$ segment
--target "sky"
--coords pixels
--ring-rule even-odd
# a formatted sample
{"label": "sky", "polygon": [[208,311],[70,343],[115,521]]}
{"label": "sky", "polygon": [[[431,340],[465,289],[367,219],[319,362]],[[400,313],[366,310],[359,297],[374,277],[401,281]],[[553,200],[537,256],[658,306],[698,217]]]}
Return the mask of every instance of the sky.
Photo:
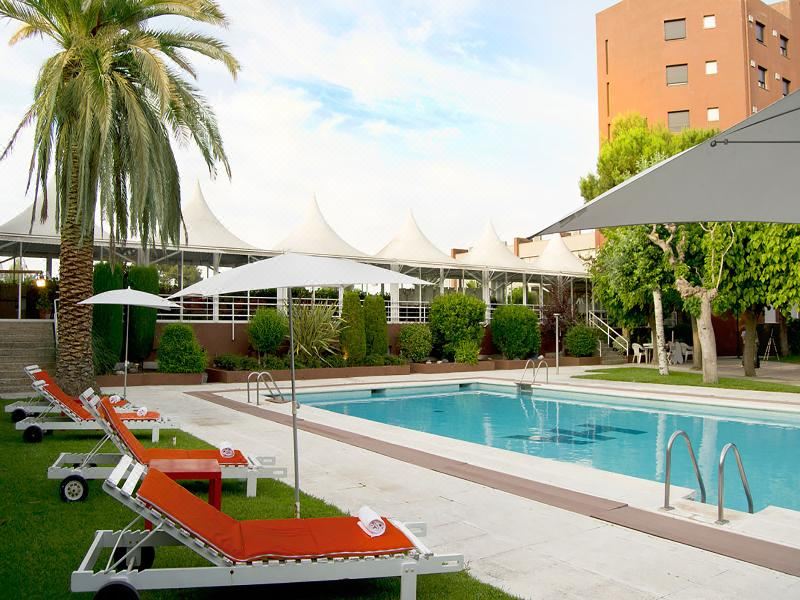
{"label": "sky", "polygon": [[[176,149],[185,194],[192,192],[198,180],[213,211],[234,233],[259,248],[272,248],[301,220],[314,195],[329,222],[344,239],[364,252],[375,253],[387,243],[411,209],[425,234],[442,250],[470,247],[490,219],[504,240],[528,236],[580,205],[578,179],[594,168],[598,148],[594,14],[613,4],[613,0],[506,0],[499,2],[472,0],[219,0],[231,23],[227,29],[216,31],[243,65],[235,82],[220,65],[197,58],[199,86],[216,111],[232,168],[231,180],[223,174],[212,180],[198,152],[189,146]],[[39,64],[54,48],[37,38],[12,47],[0,42],[0,141],[6,142],[30,102]],[[32,132],[24,132],[11,157],[0,163],[0,223],[14,216],[33,200],[24,194]],[[14,24],[2,23],[0,38],[8,39],[16,29]]]}

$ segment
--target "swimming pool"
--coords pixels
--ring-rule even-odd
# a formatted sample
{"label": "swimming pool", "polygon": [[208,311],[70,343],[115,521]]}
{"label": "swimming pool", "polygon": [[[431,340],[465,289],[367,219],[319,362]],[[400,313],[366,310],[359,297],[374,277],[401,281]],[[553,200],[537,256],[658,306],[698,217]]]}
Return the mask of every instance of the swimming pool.
{"label": "swimming pool", "polygon": [[[519,394],[512,387],[471,383],[434,386],[300,394],[301,403],[347,415],[535,456],[580,464],[599,469],[664,482],[665,448],[670,435],[677,429],[684,429],[691,438],[707,491],[707,502],[717,504],[717,466],[720,452],[725,443],[734,442],[740,449],[757,511],[771,504],[800,511],[800,417],[783,413],[726,408],[538,389],[531,394]],[[698,489],[684,444],[679,440],[673,451],[673,485]],[[733,457],[729,456],[726,466],[725,506],[746,511],[746,502]]]}

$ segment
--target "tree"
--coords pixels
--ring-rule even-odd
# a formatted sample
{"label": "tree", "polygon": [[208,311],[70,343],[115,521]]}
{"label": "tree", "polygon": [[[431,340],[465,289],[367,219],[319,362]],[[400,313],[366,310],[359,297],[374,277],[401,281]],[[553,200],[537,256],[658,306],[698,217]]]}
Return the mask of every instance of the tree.
{"label": "tree", "polygon": [[[101,339],[107,350],[109,357],[113,357],[115,363],[120,358],[124,340],[123,319],[123,305],[105,305],[99,304],[93,306],[93,336]],[[121,266],[102,262],[94,266],[93,285],[93,293],[97,294],[123,287],[123,272]]]}
{"label": "tree", "polygon": [[[602,146],[598,159],[596,174],[590,174],[580,180],[580,192],[587,201],[621,183],[635,174],[714,135],[717,131],[687,129],[678,134],[673,134],[662,125],[650,126],[644,117],[633,114],[620,117],[614,121],[611,138]],[[702,286],[690,285],[686,250],[690,246],[688,235],[690,228],[682,228],[679,240],[680,248],[675,249],[675,225],[661,226],[653,225],[647,237],[651,242],[662,249],[668,270],[672,271],[676,288],[684,299],[696,296],[701,299],[701,342],[704,357],[708,357],[708,373],[704,361],[704,380],[716,380],[716,348],[711,346],[713,342],[713,328],[711,324],[710,300],[705,310],[702,298]],[[662,287],[646,281],[653,296],[659,365],[659,371],[663,374],[668,374],[663,328]]]}
{"label": "tree", "polygon": [[181,271],[179,265],[175,264],[170,264],[166,265],[160,263],[156,266],[159,274],[159,288],[162,293],[171,293],[198,282],[202,279],[200,269],[192,265],[184,265],[182,270],[183,280],[181,283]]}
{"label": "tree", "polygon": [[[55,200],[57,226],[61,235],[60,255],[61,301],[59,306],[57,376],[64,388],[75,394],[92,384],[92,308],[76,303],[92,294],[93,233],[97,208],[108,221],[112,246],[136,231],[145,246],[153,245],[155,236],[165,243],[178,244],[181,220],[179,175],[170,139],[193,140],[213,175],[219,162],[230,176],[230,169],[212,109],[185,75],[197,77],[186,52],[198,54],[223,63],[234,77],[240,67],[223,43],[211,36],[182,29],[157,29],[154,24],[167,16],[171,25],[181,20],[212,25],[225,25],[227,21],[215,0],[0,0],[0,17],[21,24],[10,43],[40,36],[54,43],[57,51],[42,64],[34,89],[34,99],[0,158],[8,156],[25,126],[34,125],[33,147],[28,186],[34,185],[34,199],[42,192],[40,214],[45,219],[48,202]],[[46,183],[52,168],[57,197],[48,198]],[[35,199],[32,220],[38,207]]]}
{"label": "tree", "polygon": [[340,334],[340,343],[343,355],[347,362],[352,365],[358,365],[363,363],[367,352],[364,313],[364,308],[361,303],[360,296],[357,291],[344,292],[342,306],[342,320],[343,324]]}
{"label": "tree", "polygon": [[388,350],[388,332],[387,327],[385,299],[380,295],[367,295],[364,299],[364,310],[366,345],[366,349],[367,355],[380,356],[382,357],[386,355]]}

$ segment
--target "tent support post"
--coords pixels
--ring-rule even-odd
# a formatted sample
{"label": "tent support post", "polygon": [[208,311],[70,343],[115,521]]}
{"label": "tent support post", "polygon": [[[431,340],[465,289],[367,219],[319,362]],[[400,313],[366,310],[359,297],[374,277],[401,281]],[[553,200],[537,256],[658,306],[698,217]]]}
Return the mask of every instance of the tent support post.
{"label": "tent support post", "polygon": [[523,273],[522,278],[522,285],[523,283],[522,292],[522,302],[525,307],[528,303],[527,296],[528,288],[528,284],[527,275]]}
{"label": "tent support post", "polygon": [[287,287],[287,294],[288,306],[290,353],[291,389],[292,419],[293,437],[294,473],[294,480],[295,488],[294,492],[295,512],[296,518],[300,519],[300,498],[299,475],[299,454],[298,441],[297,418],[296,383],[294,343],[292,300],[292,289]]}

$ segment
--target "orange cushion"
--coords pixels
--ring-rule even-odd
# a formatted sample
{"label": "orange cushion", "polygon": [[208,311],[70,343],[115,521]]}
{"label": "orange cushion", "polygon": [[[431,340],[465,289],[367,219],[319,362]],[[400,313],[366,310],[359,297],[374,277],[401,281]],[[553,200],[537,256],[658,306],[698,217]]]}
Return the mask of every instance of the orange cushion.
{"label": "orange cushion", "polygon": [[140,416],[135,412],[130,412],[118,413],[121,419],[125,421],[133,421],[154,420],[158,420],[160,417],[160,413],[153,411],[148,411],[144,416]]}
{"label": "orange cushion", "polygon": [[168,516],[234,561],[250,561],[262,559],[284,559],[386,555],[410,551],[414,548],[409,539],[388,521],[386,533],[373,539],[361,530],[355,517],[237,521],[203,501],[156,469],[150,468],[138,492],[138,497],[148,504]]}
{"label": "orange cushion", "polygon": [[144,450],[147,464],[152,460],[165,459],[209,459],[216,460],[221,466],[244,465],[249,464],[246,458],[240,451],[236,450],[232,458],[224,458],[217,449],[202,449],[192,450],[169,448],[147,448]]}
{"label": "orange cushion", "polygon": [[124,423],[120,417],[120,413],[117,413],[108,399],[101,400],[99,413],[104,420],[115,430],[118,435],[134,457],[141,462],[147,462],[146,450],[135,436]]}

